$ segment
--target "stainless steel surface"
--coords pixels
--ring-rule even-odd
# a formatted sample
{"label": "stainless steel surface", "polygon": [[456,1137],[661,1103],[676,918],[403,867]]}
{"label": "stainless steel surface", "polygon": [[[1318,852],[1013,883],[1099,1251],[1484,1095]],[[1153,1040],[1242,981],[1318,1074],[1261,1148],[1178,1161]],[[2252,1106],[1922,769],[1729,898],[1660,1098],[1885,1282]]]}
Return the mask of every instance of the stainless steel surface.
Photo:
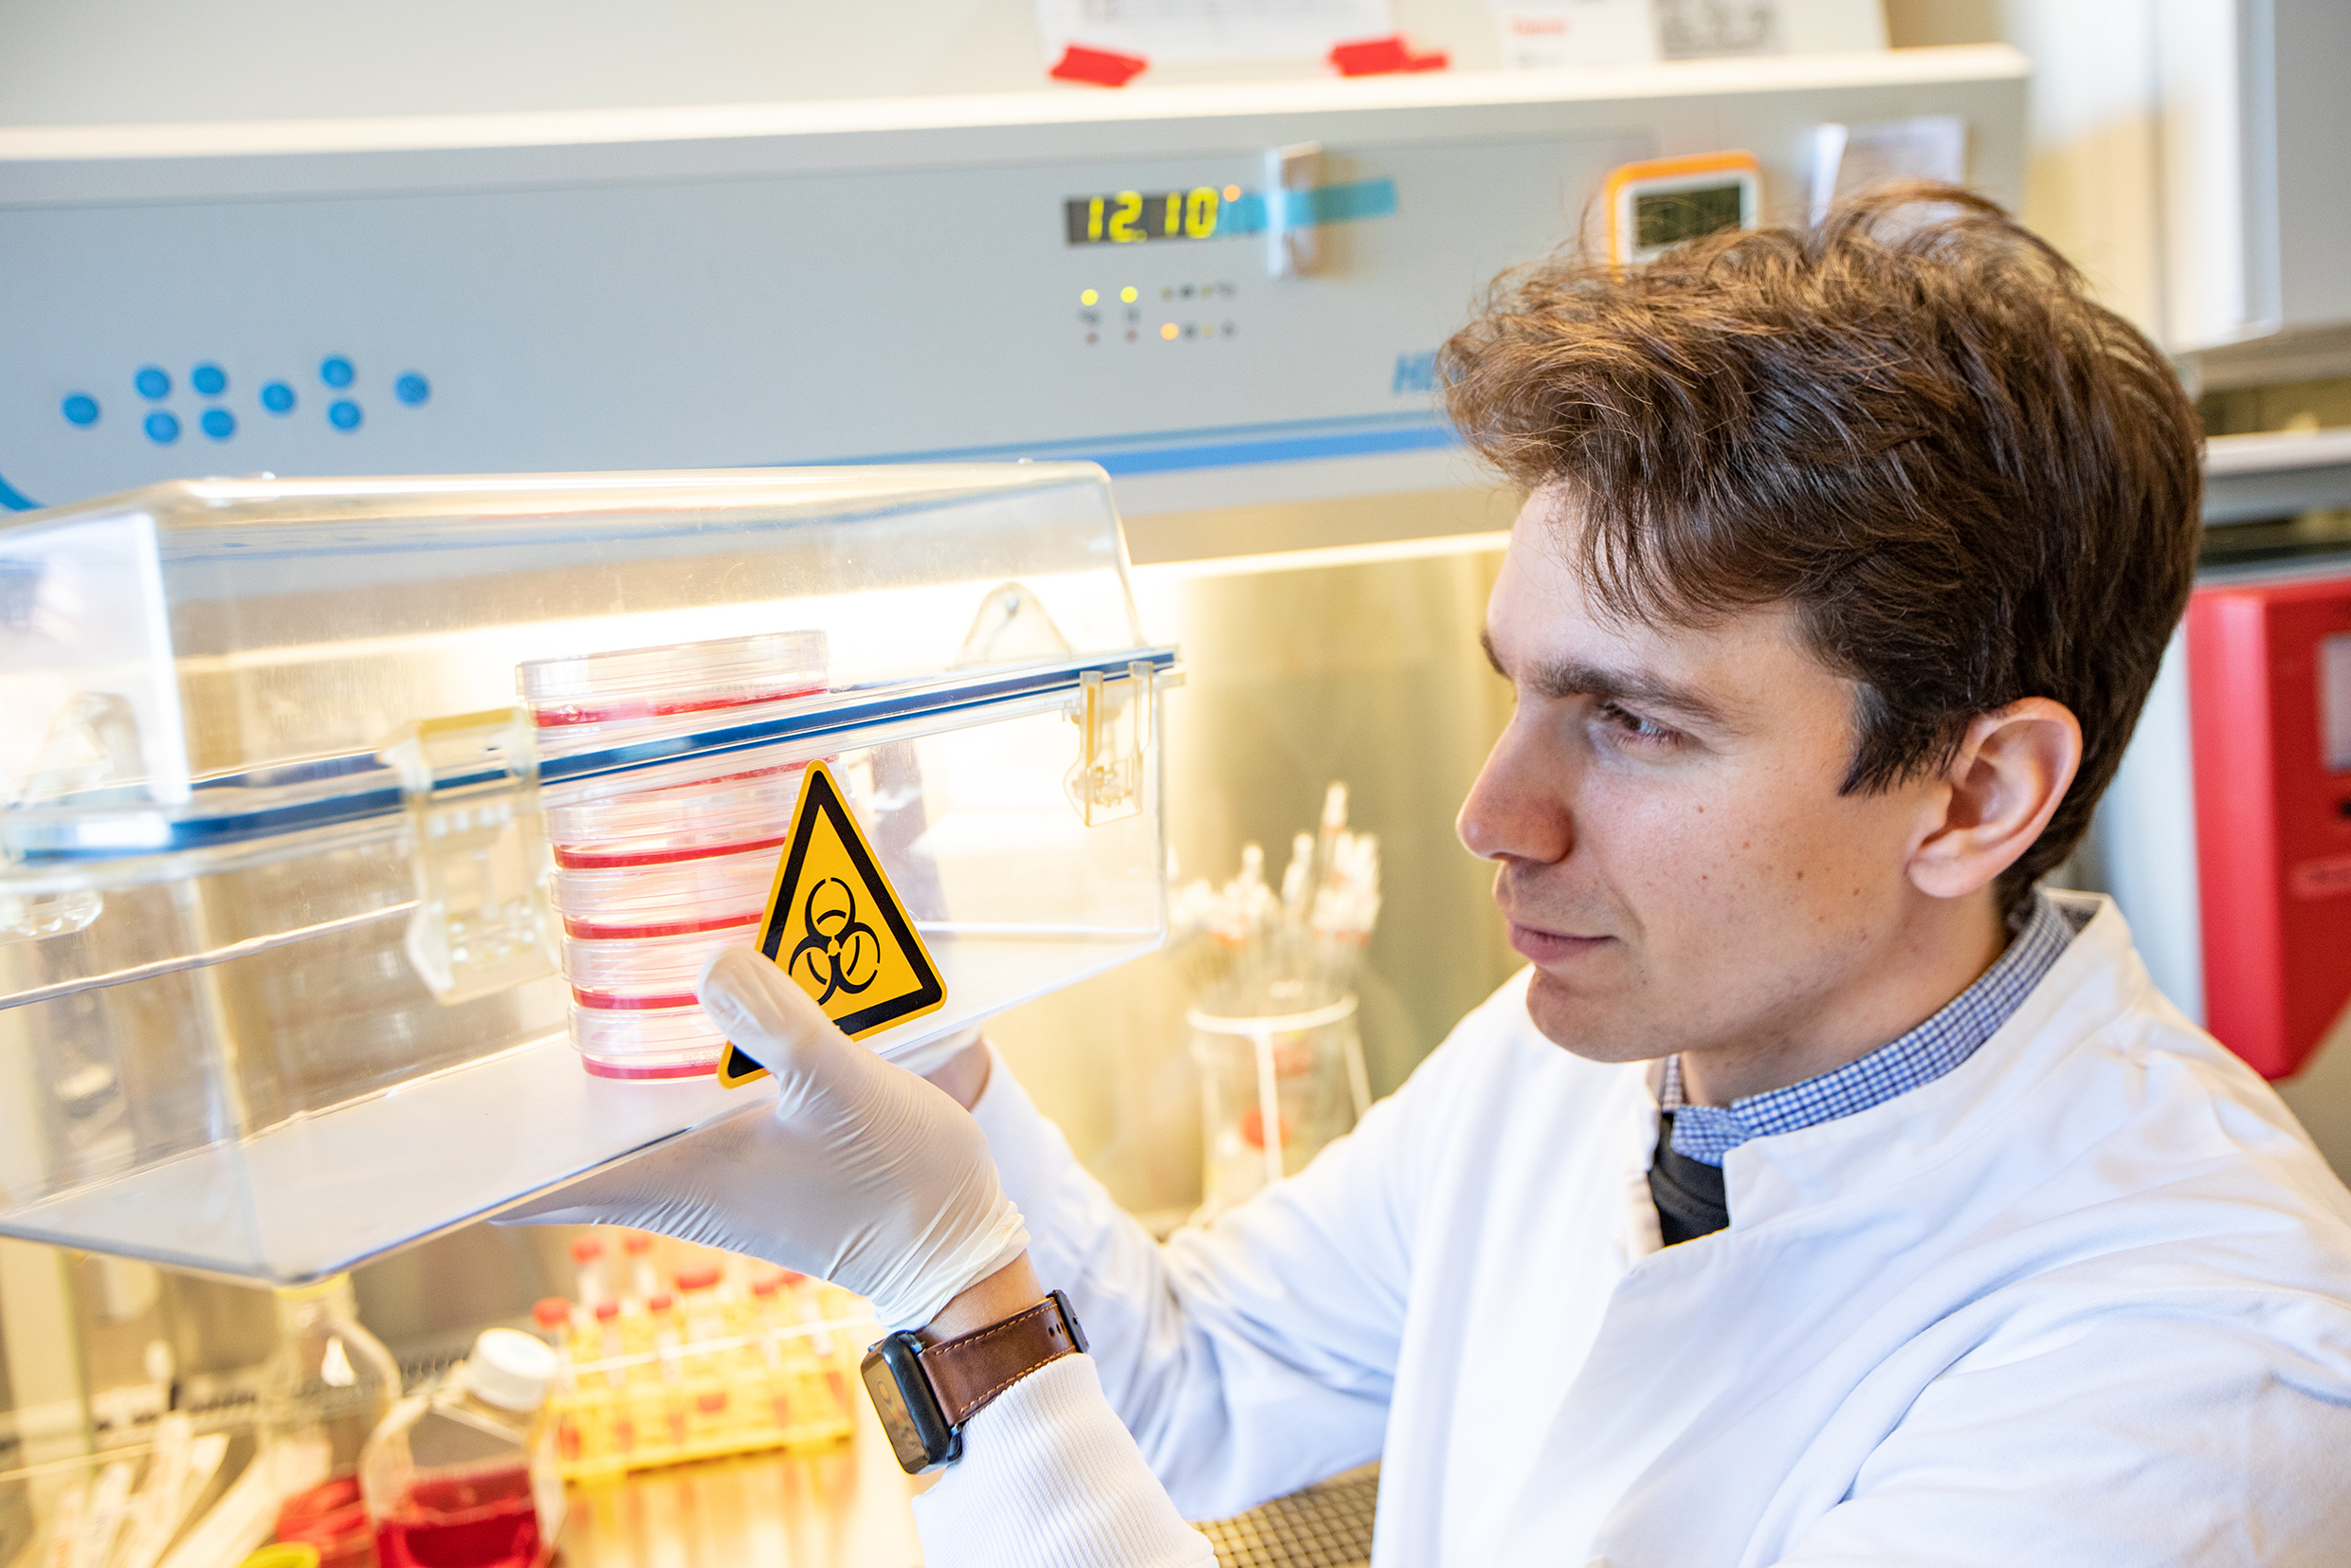
{"label": "stainless steel surface", "polygon": [[[1260,842],[1277,861],[1293,831],[1312,826],[1328,781],[1348,781],[1352,826],[1379,835],[1384,900],[1362,983],[1360,1026],[1373,1093],[1392,1091],[1459,1018],[1519,967],[1490,897],[1490,871],[1459,846],[1451,826],[1460,803],[1509,710],[1508,689],[1488,668],[1477,640],[1511,506],[1502,493],[1458,490],[1412,498],[1421,543],[1137,569],[1138,604],[1151,635],[1182,641],[1188,682],[1165,706],[1167,833],[1184,877],[1230,877],[1244,842]],[[1187,1210],[1200,1202],[1199,1084],[1186,1048],[1186,994],[1172,965],[1157,955],[998,1017],[989,1030],[1025,1086],[1123,1205],[1141,1213]],[[1261,509],[1259,538],[1282,548],[1330,526],[1305,507]],[[1381,525],[1401,535],[1415,520],[1396,504]]]}

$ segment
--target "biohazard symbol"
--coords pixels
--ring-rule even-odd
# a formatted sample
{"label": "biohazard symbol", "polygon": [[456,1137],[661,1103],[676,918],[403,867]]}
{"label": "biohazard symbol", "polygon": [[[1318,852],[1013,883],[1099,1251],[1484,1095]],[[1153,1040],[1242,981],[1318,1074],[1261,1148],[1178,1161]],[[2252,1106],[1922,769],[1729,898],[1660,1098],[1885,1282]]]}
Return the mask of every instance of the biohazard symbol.
{"label": "biohazard symbol", "polygon": [[[936,1011],[945,1004],[944,982],[902,903],[890,884],[834,779],[822,761],[808,765],[785,841],[761,933],[761,949],[853,1040]],[[722,1054],[717,1077],[730,1088],[766,1074],[764,1067],[730,1044]]]}
{"label": "biohazard symbol", "polygon": [[870,926],[859,920],[854,890],[839,877],[827,877],[810,890],[805,902],[802,924],[805,933],[783,967],[823,1006],[843,991],[857,995],[868,990],[879,974],[881,956],[880,939]]}

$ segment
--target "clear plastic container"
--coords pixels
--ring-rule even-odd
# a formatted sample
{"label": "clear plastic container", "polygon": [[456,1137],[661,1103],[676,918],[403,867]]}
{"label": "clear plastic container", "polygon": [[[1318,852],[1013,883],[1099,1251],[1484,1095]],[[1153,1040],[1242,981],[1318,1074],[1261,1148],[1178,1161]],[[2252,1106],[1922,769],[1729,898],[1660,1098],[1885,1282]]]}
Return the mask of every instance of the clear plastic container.
{"label": "clear plastic container", "polygon": [[1322,1148],[1350,1129],[1370,1103],[1353,994],[1343,994],[1325,1004],[1284,1014],[1224,1017],[1195,1009],[1188,1012],[1192,1054],[1201,1071],[1204,1127],[1203,1203],[1194,1221],[1203,1224],[1275,1181],[1303,1170]]}
{"label": "clear plastic container", "polygon": [[[776,854],[691,839],[726,795],[825,758],[944,979],[945,1006],[866,1040],[890,1057],[1154,948],[1164,928],[1154,715],[1174,654],[1141,644],[1106,480],[1090,465],[1043,464],[725,473],[197,482],[157,487],[0,524],[0,1233],[267,1281],[308,1281],[487,1213],[774,1092],[757,1084],[731,1093],[694,1072],[651,1085],[582,1073],[571,1029],[611,1034],[647,1072],[681,1070],[717,1043],[699,1012],[578,1009],[558,968],[563,937],[604,941],[755,920],[770,889]],[[822,693],[746,680],[720,706],[662,713],[663,691],[593,656],[758,638],[779,628],[824,634]],[[551,869],[550,823],[627,816],[629,797],[675,790],[687,834],[652,849],[724,848],[691,860]],[[583,722],[543,725],[515,702],[517,666],[571,661],[595,678],[566,694]]]}
{"label": "clear plastic container", "polygon": [[348,1276],[339,1274],[309,1285],[276,1291],[279,1340],[263,1370],[260,1391],[261,1439],[286,1472],[315,1474],[324,1478],[284,1501],[278,1510],[274,1536],[281,1542],[308,1542],[319,1551],[321,1568],[377,1568],[373,1540],[359,1497],[357,1474],[363,1445],[399,1395],[401,1377],[387,1348],[358,1321],[355,1293]]}
{"label": "clear plastic container", "polygon": [[554,1557],[564,1501],[553,1441],[538,1418],[557,1372],[557,1356],[544,1341],[518,1330],[483,1330],[467,1359],[450,1371],[431,1392],[403,1399],[370,1438],[359,1470],[381,1568],[540,1568]]}

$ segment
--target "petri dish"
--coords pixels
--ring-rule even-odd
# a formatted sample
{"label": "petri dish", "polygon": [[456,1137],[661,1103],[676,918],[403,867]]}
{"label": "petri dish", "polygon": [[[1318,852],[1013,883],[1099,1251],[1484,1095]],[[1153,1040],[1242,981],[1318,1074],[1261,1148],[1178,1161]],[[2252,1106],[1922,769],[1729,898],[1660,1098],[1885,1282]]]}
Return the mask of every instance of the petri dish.
{"label": "petri dish", "polygon": [[697,1006],[694,984],[708,955],[726,946],[753,944],[758,933],[757,921],[650,939],[605,940],[564,938],[563,969],[577,1007],[604,1011],[647,1011]]}
{"label": "petri dish", "polygon": [[525,662],[517,666],[517,690],[543,730],[676,717],[803,697],[826,689],[829,644],[822,630],[797,630]]}
{"label": "petri dish", "polygon": [[656,1011],[615,1011],[574,1008],[571,1012],[572,1035],[587,1072],[595,1077],[621,1080],[658,1081],[706,1077],[716,1065],[724,1044],[723,1034],[698,1006]]}
{"label": "petri dish", "polygon": [[579,869],[645,866],[782,846],[806,767],[797,763],[629,793],[547,810],[546,829],[557,866]]}
{"label": "petri dish", "polygon": [[780,861],[780,850],[761,846],[745,850],[648,866],[556,870],[552,880],[551,899],[570,938],[606,940],[654,939],[755,923],[763,916]]}

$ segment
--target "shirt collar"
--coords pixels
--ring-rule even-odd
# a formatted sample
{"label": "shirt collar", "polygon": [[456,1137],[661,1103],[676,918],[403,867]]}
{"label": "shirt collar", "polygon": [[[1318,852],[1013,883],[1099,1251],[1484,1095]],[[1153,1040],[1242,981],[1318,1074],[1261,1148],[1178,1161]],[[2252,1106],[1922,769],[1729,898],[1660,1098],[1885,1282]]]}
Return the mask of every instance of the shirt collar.
{"label": "shirt collar", "polygon": [[1997,960],[1960,994],[1927,1020],[1887,1045],[1840,1068],[1790,1086],[1736,1100],[1727,1107],[1690,1105],[1684,1098],[1678,1056],[1665,1061],[1658,1097],[1660,1108],[1673,1113],[1672,1148],[1690,1158],[1719,1166],[1728,1150],[1754,1138],[1793,1131],[1865,1110],[1940,1078],[1964,1061],[2007,1021],[2053,966],[2094,908],[2062,906],[2037,889],[2023,925]]}

